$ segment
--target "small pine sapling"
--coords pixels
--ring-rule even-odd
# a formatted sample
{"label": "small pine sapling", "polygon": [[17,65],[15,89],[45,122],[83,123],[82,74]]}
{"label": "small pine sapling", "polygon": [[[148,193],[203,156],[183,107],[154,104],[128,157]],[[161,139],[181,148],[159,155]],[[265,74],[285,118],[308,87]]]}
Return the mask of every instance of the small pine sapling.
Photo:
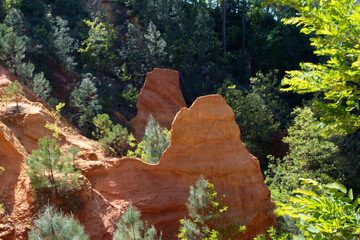
{"label": "small pine sapling", "polygon": [[57,197],[60,192],[65,192],[73,188],[79,188],[80,184],[78,179],[81,172],[75,171],[71,163],[72,159],[71,157],[62,153],[59,146],[57,146],[56,141],[49,138],[50,137],[46,137],[39,140],[39,149],[33,151],[32,155],[25,161],[28,167],[27,175],[30,177],[32,187],[36,190],[46,188],[53,188]]}
{"label": "small pine sapling", "polygon": [[53,131],[53,137],[54,137],[60,140],[59,134],[60,130],[59,130],[57,122],[58,122],[61,116],[60,111],[61,113],[61,109],[65,106],[65,103],[62,103],[62,102],[57,105],[56,106],[56,111],[52,111],[51,113],[55,118],[56,120],[54,124],[50,124],[48,123],[44,126],[48,129],[52,131]]}
{"label": "small pine sapling", "polygon": [[152,116],[150,118],[146,126],[144,136],[141,142],[139,143],[135,152],[129,152],[128,157],[139,157],[145,161],[145,162],[154,164],[158,163],[162,155],[165,150],[169,145],[170,131],[165,128],[162,128],[156,121]]}
{"label": "small pine sapling", "polygon": [[144,223],[140,218],[141,214],[135,206],[130,206],[122,216],[120,220],[117,224],[117,229],[114,235],[113,240],[161,240],[162,236],[161,232],[158,238],[157,229],[153,226],[149,227],[147,222]]}
{"label": "small pine sapling", "polygon": [[213,184],[201,177],[196,183],[196,187],[190,186],[190,195],[186,204],[189,214],[189,219],[181,219],[180,233],[178,234],[178,238],[182,240],[193,239],[206,239],[219,240],[223,238],[229,239],[245,231],[246,227],[235,224],[230,224],[226,226],[221,226],[218,221],[221,213],[222,213],[228,209],[220,202],[225,198],[224,194],[221,199],[218,199],[217,193],[214,188]]}
{"label": "small pine sapling", "polygon": [[4,102],[11,101],[15,101],[16,103],[16,108],[18,112],[20,112],[19,105],[19,103],[23,96],[23,88],[21,84],[16,80],[16,81],[11,83],[6,87],[3,88],[1,92],[2,92],[2,101],[6,101]]}
{"label": "small pine sapling", "polygon": [[87,240],[90,238],[85,234],[84,227],[80,225],[76,219],[72,215],[66,216],[62,213],[57,211],[55,207],[49,205],[40,215],[38,219],[34,221],[34,227],[29,233],[29,240],[47,239],[72,240],[76,239],[79,240]]}

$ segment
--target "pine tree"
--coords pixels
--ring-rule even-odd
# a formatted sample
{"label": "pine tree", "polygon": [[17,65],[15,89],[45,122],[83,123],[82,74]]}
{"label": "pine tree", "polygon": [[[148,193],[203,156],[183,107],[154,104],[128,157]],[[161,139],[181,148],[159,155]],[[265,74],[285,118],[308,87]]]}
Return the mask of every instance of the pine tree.
{"label": "pine tree", "polygon": [[158,163],[162,155],[165,150],[169,145],[170,131],[161,127],[152,116],[148,122],[146,126],[144,136],[142,140],[138,145],[140,156],[143,160],[149,163]]}
{"label": "pine tree", "polygon": [[53,206],[49,206],[45,208],[44,213],[41,213],[38,219],[34,221],[34,227],[29,233],[29,240],[37,240],[41,239],[56,240],[88,240],[89,238],[85,233],[84,229],[72,215],[68,216],[58,212]]}
{"label": "pine tree", "polygon": [[90,131],[89,129],[93,118],[101,109],[101,106],[98,99],[97,90],[90,74],[86,74],[79,87],[72,92],[70,98],[70,104],[73,106],[78,108],[81,115],[79,121],[79,125],[85,135],[89,135]]}
{"label": "pine tree", "polygon": [[193,239],[206,239],[219,240],[223,238],[230,239],[246,230],[245,226],[230,224],[226,226],[220,224],[218,220],[220,216],[220,214],[227,210],[227,206],[223,206],[221,202],[225,196],[220,199],[219,200],[213,184],[201,177],[196,183],[196,187],[190,186],[190,195],[186,204],[189,214],[189,219],[184,219],[180,220],[181,225],[179,231],[178,238],[182,240]]}
{"label": "pine tree", "polygon": [[11,28],[12,28],[13,32],[15,32],[18,36],[22,37],[24,34],[24,17],[21,11],[20,10],[15,8],[11,8],[9,12],[5,18],[3,22],[5,25]]}
{"label": "pine tree", "polygon": [[129,22],[127,26],[128,30],[126,34],[126,47],[124,47],[120,53],[121,56],[124,61],[132,74],[134,80],[137,85],[137,88],[141,86],[143,82],[143,78],[145,74],[149,69],[147,69],[145,64],[146,58],[146,51],[144,51],[145,46],[144,45],[144,38],[139,30],[133,24]]}
{"label": "pine tree", "polygon": [[149,25],[145,34],[144,35],[145,41],[146,39],[146,45],[148,50],[146,58],[148,68],[152,69],[152,68],[161,66],[165,61],[167,56],[167,54],[165,50],[166,46],[167,45],[165,40],[161,37],[161,33],[157,29],[155,25],[154,25],[152,21],[150,21]]}
{"label": "pine tree", "polygon": [[21,84],[16,80],[15,82],[11,82],[8,86],[3,88],[2,91],[2,100],[7,102],[8,101],[15,101],[16,103],[16,108],[19,113],[20,111],[19,106],[19,102],[23,96],[23,88]]}
{"label": "pine tree", "polygon": [[113,240],[161,240],[162,234],[157,238],[157,231],[153,225],[149,229],[147,221],[145,223],[140,219],[141,213],[133,206],[129,206],[125,212],[122,216],[120,221],[117,224],[117,229],[114,235]]}
{"label": "pine tree", "polygon": [[73,55],[74,51],[78,48],[78,44],[77,41],[72,38],[69,33],[70,30],[68,26],[68,21],[61,18],[61,17],[57,16],[55,20],[55,24],[52,26],[53,34],[53,42],[55,50],[56,55],[60,61],[68,70],[73,71],[75,66],[77,65],[77,64]]}
{"label": "pine tree", "polygon": [[29,169],[27,173],[31,181],[31,184],[34,189],[50,188],[54,188],[57,196],[59,192],[67,191],[72,188],[79,188],[79,183],[78,178],[80,174],[79,172],[75,171],[72,165],[72,158],[62,153],[59,146],[57,146],[56,141],[47,137],[46,137],[39,140],[39,149],[33,151],[32,155],[25,161]]}
{"label": "pine tree", "polygon": [[48,81],[44,78],[44,73],[42,72],[38,74],[35,74],[33,81],[33,86],[32,91],[45,101],[47,101],[49,97],[49,93],[51,92],[51,88]]}

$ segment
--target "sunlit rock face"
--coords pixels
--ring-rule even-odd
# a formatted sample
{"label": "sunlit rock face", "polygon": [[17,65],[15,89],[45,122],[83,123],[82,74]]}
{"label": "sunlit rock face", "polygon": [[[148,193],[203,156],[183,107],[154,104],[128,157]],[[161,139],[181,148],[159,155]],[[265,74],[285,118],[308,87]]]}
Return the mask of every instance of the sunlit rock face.
{"label": "sunlit rock face", "polygon": [[179,226],[179,220],[187,216],[187,210],[185,204],[189,195],[189,186],[195,184],[199,177],[203,176],[215,185],[215,189],[220,195],[225,194],[224,204],[229,207],[222,221],[231,223],[235,223],[247,226],[247,231],[238,238],[243,239],[251,239],[257,235],[265,232],[268,227],[275,224],[275,218],[273,214],[274,205],[270,198],[270,191],[264,183],[260,168],[259,161],[247,151],[240,139],[240,131],[234,119],[234,113],[221,96],[217,94],[198,98],[190,108],[182,108],[177,114],[172,124],[171,144],[164,153],[158,165],[150,165],[134,159],[124,159],[118,162],[111,167],[101,167],[88,173],[88,177],[94,188],[110,202],[125,201],[138,207],[144,218],[155,225],[164,235],[164,239],[176,239]]}
{"label": "sunlit rock face", "polygon": [[169,129],[171,128],[171,124],[176,114],[180,109],[182,107],[187,107],[179,86],[179,74],[177,71],[168,69],[161,69],[155,68],[153,71],[146,74],[146,79],[143,87],[140,92],[136,105],[138,110],[137,116],[133,119],[131,121],[136,139],[141,141],[145,130],[145,127],[151,114],[157,122],[163,127]]}

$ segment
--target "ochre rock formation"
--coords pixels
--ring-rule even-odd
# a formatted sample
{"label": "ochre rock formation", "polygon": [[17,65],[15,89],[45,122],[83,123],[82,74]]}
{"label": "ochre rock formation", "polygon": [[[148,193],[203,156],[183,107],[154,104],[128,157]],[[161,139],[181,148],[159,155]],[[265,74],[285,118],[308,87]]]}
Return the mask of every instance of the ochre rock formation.
{"label": "ochre rock formation", "polygon": [[[110,158],[106,156],[97,143],[82,136],[64,119],[58,122],[61,140],[58,141],[64,151],[74,145],[81,149],[77,162],[83,174],[83,191],[86,201],[81,212],[75,214],[93,240],[111,240],[116,227],[116,223],[129,204],[137,206],[146,220],[164,232],[163,240],[176,239],[180,219],[187,215],[185,203],[189,195],[189,186],[195,184],[201,174],[215,184],[215,189],[220,195],[225,194],[224,204],[229,207],[225,214],[223,221],[230,221],[247,226],[247,231],[240,239],[250,239],[260,233],[265,232],[268,227],[275,224],[275,218],[273,214],[274,205],[270,199],[270,193],[263,180],[260,170],[259,161],[246,150],[240,139],[240,132],[234,120],[234,113],[221,96],[212,95],[198,98],[189,109],[183,107],[177,114],[172,124],[171,143],[157,165],[146,164],[141,159],[127,158]],[[0,106],[0,165],[6,169],[0,176],[0,202],[4,204],[6,212],[6,236],[1,238],[26,240],[27,236],[26,232],[31,228],[31,223],[38,213],[34,206],[24,161],[37,146],[38,139],[52,134],[44,126],[46,122],[52,124],[57,120],[52,116],[50,107],[25,88],[25,97],[20,103],[20,113],[13,113],[14,103]],[[0,89],[17,78],[0,66]],[[0,215],[0,233],[4,233],[2,218]]]}
{"label": "ochre rock formation", "polygon": [[169,129],[171,128],[171,124],[176,114],[181,108],[186,106],[186,104],[179,86],[179,73],[176,71],[168,69],[161,69],[155,68],[153,71],[146,74],[146,79],[143,87],[140,92],[136,105],[138,110],[136,117],[131,120],[131,123],[134,131],[134,135],[137,140],[141,141],[150,115],[152,115],[157,122],[163,127]]}
{"label": "ochre rock formation", "polygon": [[[138,207],[145,219],[163,231],[164,239],[177,239],[176,235],[179,227],[179,220],[187,215],[185,204],[189,195],[189,186],[194,185],[201,175],[215,184],[215,188],[219,194],[226,194],[224,204],[229,207],[223,221],[235,223],[248,226],[246,232],[240,239],[251,239],[257,235],[265,232],[268,227],[275,224],[275,218],[273,214],[274,205],[270,198],[270,192],[264,183],[260,168],[259,161],[247,151],[240,139],[240,131],[234,119],[234,113],[221,96],[217,94],[198,98],[189,109],[183,107],[176,116],[172,125],[170,145],[164,153],[159,164],[155,165],[146,164],[139,160],[129,159],[124,159],[114,162],[111,167],[107,166],[97,168],[89,171],[85,174],[95,189],[111,203],[116,203],[121,199]],[[83,219],[87,229],[92,232],[91,224],[86,224],[87,220]]]}

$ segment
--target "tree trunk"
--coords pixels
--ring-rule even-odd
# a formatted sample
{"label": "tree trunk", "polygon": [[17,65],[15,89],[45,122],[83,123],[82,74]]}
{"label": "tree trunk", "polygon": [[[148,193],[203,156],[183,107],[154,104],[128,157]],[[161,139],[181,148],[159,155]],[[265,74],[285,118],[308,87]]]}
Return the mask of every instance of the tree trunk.
{"label": "tree trunk", "polygon": [[244,0],[242,2],[242,54],[245,54],[245,45],[246,35],[245,28],[246,12],[246,1]]}
{"label": "tree trunk", "polygon": [[226,52],[226,0],[222,0],[222,29],[223,45],[223,53],[225,56]]}

